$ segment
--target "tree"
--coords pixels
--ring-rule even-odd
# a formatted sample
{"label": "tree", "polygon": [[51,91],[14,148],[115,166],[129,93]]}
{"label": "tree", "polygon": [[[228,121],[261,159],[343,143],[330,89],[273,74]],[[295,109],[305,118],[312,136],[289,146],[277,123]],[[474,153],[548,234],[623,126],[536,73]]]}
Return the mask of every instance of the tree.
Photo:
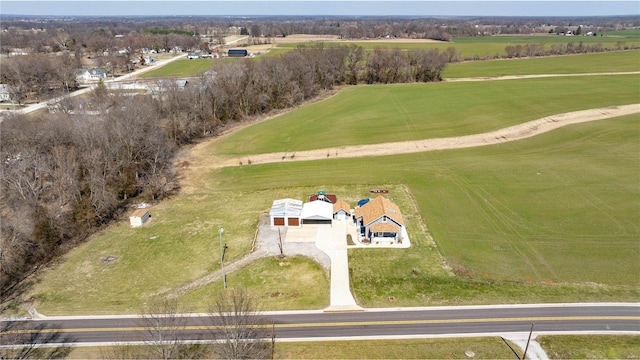
{"label": "tree", "polygon": [[258,307],[258,299],[250,294],[243,288],[232,288],[218,293],[210,306],[209,313],[209,319],[214,328],[211,332],[213,339],[218,341],[213,348],[218,356],[227,359],[256,359],[272,357],[274,343],[274,337],[272,329],[273,324],[259,314]]}
{"label": "tree", "polygon": [[[206,346],[195,344],[191,345],[182,343],[180,335],[186,328],[186,318],[182,316],[177,300],[164,298],[165,299],[153,299],[148,306],[145,307],[139,324],[143,328],[142,333],[145,342],[148,346],[146,348],[147,352],[143,358],[167,359],[184,359],[201,358],[206,357],[208,350]],[[128,352],[116,357],[131,357],[132,348],[124,347],[121,350]]]}

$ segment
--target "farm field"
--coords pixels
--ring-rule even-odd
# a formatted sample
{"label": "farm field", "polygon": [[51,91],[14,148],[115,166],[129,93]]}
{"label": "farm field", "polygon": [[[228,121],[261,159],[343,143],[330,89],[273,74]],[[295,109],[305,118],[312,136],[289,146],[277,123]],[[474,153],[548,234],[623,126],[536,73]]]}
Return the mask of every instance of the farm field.
{"label": "farm field", "polygon": [[585,54],[548,57],[511,59],[504,59],[481,61],[454,63],[448,64],[443,73],[443,79],[474,77],[492,77],[514,75],[559,74],[577,74],[619,72],[633,72],[640,71],[640,50]]}
{"label": "farm field", "polygon": [[[542,44],[547,49],[556,44],[565,44],[572,43],[576,45],[580,43],[587,45],[594,45],[600,43],[603,47],[610,48],[640,46],[640,32],[634,30],[606,33],[601,36],[562,36],[546,34],[534,35],[510,35],[463,37],[454,38],[452,42],[426,42],[422,41],[408,42],[404,38],[399,41],[390,40],[386,42],[382,40],[370,41],[331,41],[324,44],[329,45],[335,44],[346,45],[354,44],[362,47],[368,52],[378,47],[387,48],[398,48],[406,50],[415,49],[438,49],[442,51],[450,47],[456,48],[462,58],[476,58],[480,59],[505,56],[505,46],[511,46],[531,44]],[[301,45],[310,45],[301,41],[300,43],[290,43],[278,44],[276,48],[269,52],[275,55],[287,51]]]}
{"label": "farm field", "polygon": [[244,128],[220,140],[211,151],[219,155],[236,155],[279,152],[291,154],[297,151],[351,145],[370,144],[456,136],[486,132],[555,114],[605,106],[638,103],[640,92],[637,85],[640,80],[640,75],[571,77],[473,82],[379,85],[352,87],[345,88],[337,95],[319,102],[299,108],[276,118]]}

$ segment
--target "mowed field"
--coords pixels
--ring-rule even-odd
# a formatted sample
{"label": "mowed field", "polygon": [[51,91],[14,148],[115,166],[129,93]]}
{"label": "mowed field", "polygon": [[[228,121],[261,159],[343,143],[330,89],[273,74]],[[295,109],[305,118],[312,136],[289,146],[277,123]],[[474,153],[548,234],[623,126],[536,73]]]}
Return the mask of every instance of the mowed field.
{"label": "mowed field", "polygon": [[638,103],[640,75],[568,77],[495,81],[362,86],[346,88],[336,96],[301,108],[265,122],[245,128],[217,142],[212,151],[220,155],[238,155],[280,152],[291,154],[297,151],[351,145],[393,142],[466,135],[490,131],[556,114],[599,107]]}
{"label": "mowed field", "polygon": [[[373,143],[469,134],[496,129],[553,114],[582,109],[636,103],[640,100],[639,75],[623,75],[357,87],[347,88],[331,98],[194,147],[178,168],[183,177],[181,194],[152,208],[152,222],[139,229],[130,229],[126,218],[69,253],[40,277],[30,294],[43,314],[138,313],[149,298],[166,294],[220,268],[217,226],[225,226],[224,242],[229,244],[226,261],[235,261],[250,251],[260,212],[267,212],[274,198],[303,198],[321,187],[350,200],[366,196],[369,188],[387,188],[404,213],[413,247],[401,250],[350,250],[349,257],[354,295],[362,306],[402,306],[415,305],[585,301],[635,301],[640,298],[639,259],[640,251],[640,114],[570,126],[526,140],[474,149],[454,150],[379,157],[215,168],[214,160],[221,155],[281,151],[287,152],[347,144]],[[275,309],[321,308],[327,305],[328,274],[310,259],[297,258],[284,267],[274,259],[262,260],[228,276],[232,286],[246,285]],[[181,296],[180,300],[195,310],[203,310],[210,295],[222,288],[218,281]],[[100,260],[113,255],[117,260],[105,265]]]}

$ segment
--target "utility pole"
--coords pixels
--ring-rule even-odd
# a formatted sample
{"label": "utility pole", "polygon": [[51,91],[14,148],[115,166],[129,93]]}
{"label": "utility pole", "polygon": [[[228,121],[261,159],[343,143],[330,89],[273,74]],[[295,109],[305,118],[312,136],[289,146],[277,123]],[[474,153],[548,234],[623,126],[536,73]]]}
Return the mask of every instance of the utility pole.
{"label": "utility pole", "polygon": [[534,323],[532,323],[529,335],[524,352],[522,358],[523,360],[526,359],[526,356],[530,342],[531,339],[534,326]]}
{"label": "utility pole", "polygon": [[220,227],[218,228],[219,236],[220,254],[221,270],[223,277],[223,289],[226,289],[226,274],[224,274],[224,268],[223,264],[224,258],[224,251],[226,248],[226,244],[224,248],[223,249],[222,239],[222,235],[224,231],[224,228]]}

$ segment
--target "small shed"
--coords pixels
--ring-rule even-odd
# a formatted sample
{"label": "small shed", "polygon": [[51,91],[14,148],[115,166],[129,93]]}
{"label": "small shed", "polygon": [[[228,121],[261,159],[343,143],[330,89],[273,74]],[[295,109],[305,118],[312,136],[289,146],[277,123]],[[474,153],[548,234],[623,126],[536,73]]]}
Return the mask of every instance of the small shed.
{"label": "small shed", "polygon": [[333,204],[320,200],[316,200],[311,202],[305,203],[302,210],[302,221],[303,225],[316,224],[325,224],[329,225],[332,223],[333,213]]}
{"label": "small shed", "polygon": [[274,201],[270,210],[270,226],[301,226],[301,217],[303,206],[302,200],[286,198],[284,199],[274,200]]}
{"label": "small shed", "polygon": [[151,216],[150,212],[148,208],[139,208],[141,209],[136,209],[130,216],[130,223],[131,227],[139,227],[146,223]]}

